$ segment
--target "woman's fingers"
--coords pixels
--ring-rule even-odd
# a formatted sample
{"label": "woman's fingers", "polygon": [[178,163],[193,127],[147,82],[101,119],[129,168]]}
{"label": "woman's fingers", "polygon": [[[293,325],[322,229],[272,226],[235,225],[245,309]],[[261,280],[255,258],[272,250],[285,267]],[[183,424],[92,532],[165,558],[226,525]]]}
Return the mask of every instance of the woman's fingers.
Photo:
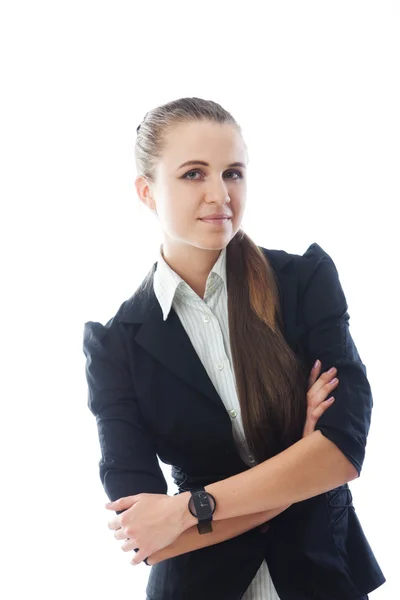
{"label": "woman's fingers", "polygon": [[127,538],[127,536],[125,528],[119,528],[115,530],[114,531],[114,537],[119,540],[123,540]]}
{"label": "woman's fingers", "polygon": [[308,381],[308,389],[309,389],[313,386],[320,374],[321,367],[321,363],[318,359],[316,367],[314,363],[314,365],[311,370],[310,375]]}
{"label": "woman's fingers", "polygon": [[337,386],[339,382],[338,378],[334,378],[337,371],[335,367],[332,372],[326,372],[322,374],[319,378],[307,392],[307,404],[308,408],[314,409],[322,402],[327,399],[330,394]]}
{"label": "woman's fingers", "polygon": [[307,394],[307,415],[303,433],[303,437],[312,433],[315,429],[315,425],[324,412],[333,404],[334,400],[331,399],[332,392],[339,385],[339,381],[335,376],[338,370],[334,367],[320,376],[321,364],[319,360],[318,363],[311,371],[309,378],[309,388]]}
{"label": "woman's fingers", "polygon": [[312,418],[315,419],[315,422],[319,420],[319,419],[322,415],[333,403],[335,399],[334,396],[332,396],[320,403],[321,404],[314,409],[313,408],[312,414]]}
{"label": "woman's fingers", "polygon": [[332,396],[322,402],[314,409],[308,412],[306,421],[305,426],[303,432],[303,437],[305,437],[311,433],[315,430],[315,425],[319,419],[324,413],[334,402],[334,397]]}

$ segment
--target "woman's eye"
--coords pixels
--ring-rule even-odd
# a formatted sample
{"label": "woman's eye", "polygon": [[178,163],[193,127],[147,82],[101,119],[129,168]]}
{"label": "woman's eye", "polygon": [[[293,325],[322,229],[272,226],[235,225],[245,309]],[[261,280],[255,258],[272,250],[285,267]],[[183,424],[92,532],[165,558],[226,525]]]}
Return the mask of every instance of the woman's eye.
{"label": "woman's eye", "polygon": [[191,173],[195,173],[198,171],[190,171],[184,175],[183,178],[193,179],[190,177],[187,176],[191,174]]}
{"label": "woman's eye", "polygon": [[[191,170],[183,176],[184,180],[186,178],[190,180],[194,180],[194,178],[188,176],[193,173],[201,173],[201,171],[199,170]],[[238,179],[242,179],[243,176],[242,176],[241,172],[234,170],[231,170],[226,172],[227,173],[235,173],[238,177],[235,179],[234,180]]]}

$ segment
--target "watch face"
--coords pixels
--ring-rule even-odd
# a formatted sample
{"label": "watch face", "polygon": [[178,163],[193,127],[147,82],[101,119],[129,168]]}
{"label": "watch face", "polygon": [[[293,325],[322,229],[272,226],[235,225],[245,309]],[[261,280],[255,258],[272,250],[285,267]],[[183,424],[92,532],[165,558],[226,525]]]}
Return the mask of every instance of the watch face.
{"label": "watch face", "polygon": [[199,519],[211,517],[215,509],[215,504],[211,496],[209,496],[207,492],[202,491],[198,491],[193,494],[191,498],[191,506],[195,514]]}

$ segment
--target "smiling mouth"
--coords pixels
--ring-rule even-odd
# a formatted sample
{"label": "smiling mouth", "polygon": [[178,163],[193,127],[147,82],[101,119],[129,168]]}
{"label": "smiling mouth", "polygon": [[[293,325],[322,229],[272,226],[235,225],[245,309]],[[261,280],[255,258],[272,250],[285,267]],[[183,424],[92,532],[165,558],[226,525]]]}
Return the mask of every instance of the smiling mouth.
{"label": "smiling mouth", "polygon": [[200,219],[201,221],[209,223],[223,223],[231,220],[231,218],[227,217],[223,217],[225,218],[216,218],[204,219]]}

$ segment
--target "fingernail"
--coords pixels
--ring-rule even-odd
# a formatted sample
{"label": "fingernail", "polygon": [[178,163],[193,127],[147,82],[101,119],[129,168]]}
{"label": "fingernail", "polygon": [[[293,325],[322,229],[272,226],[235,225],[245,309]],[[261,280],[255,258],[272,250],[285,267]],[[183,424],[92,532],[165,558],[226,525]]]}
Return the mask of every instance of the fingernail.
{"label": "fingernail", "polygon": [[328,400],[325,401],[330,403],[334,401],[334,397],[330,397]]}
{"label": "fingernail", "polygon": [[333,367],[329,369],[328,373],[331,373],[335,371],[335,367]]}
{"label": "fingernail", "polygon": [[338,381],[338,379],[336,378],[334,378],[328,383],[332,384]]}
{"label": "fingernail", "polygon": [[319,365],[319,361],[318,358],[314,364],[313,368],[317,368]]}

